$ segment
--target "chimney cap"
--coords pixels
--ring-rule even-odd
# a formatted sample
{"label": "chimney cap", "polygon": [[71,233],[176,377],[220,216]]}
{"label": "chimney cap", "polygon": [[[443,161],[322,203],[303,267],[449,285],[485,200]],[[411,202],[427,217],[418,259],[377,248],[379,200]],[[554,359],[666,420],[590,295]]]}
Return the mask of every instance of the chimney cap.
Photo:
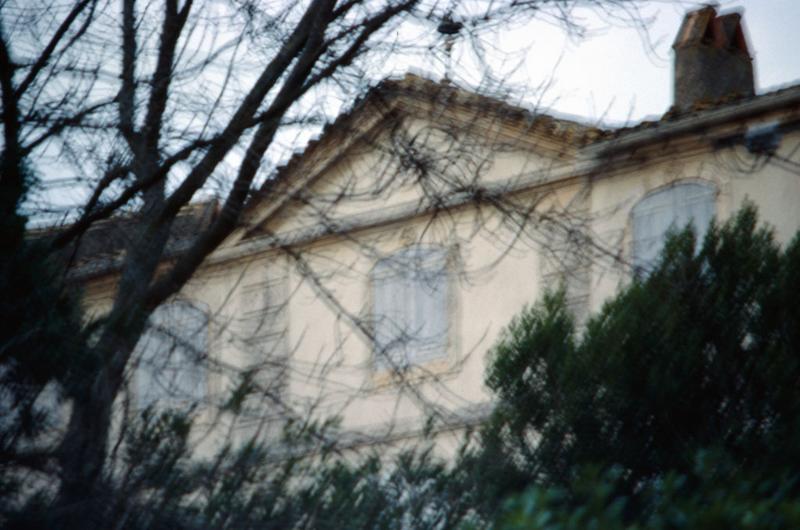
{"label": "chimney cap", "polygon": [[717,15],[717,4],[708,4],[700,9],[687,13],[679,30],[672,47],[676,50],[689,47],[704,46],[730,50],[750,57],[741,23],[742,16],[740,12],[733,12]]}

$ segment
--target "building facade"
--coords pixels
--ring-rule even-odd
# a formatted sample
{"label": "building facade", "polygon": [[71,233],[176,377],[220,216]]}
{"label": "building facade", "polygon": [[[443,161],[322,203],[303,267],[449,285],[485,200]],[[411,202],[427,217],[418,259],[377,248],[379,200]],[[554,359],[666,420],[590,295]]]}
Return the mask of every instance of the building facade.
{"label": "building facade", "polygon": [[[175,301],[157,310],[139,346],[129,379],[132,401],[141,406],[157,403],[199,402],[211,412],[247,377],[255,390],[236,421],[235,436],[273,435],[286,418],[337,416],[351,444],[413,441],[429,430],[446,449],[454,447],[464,428],[481,422],[492,403],[482,380],[491,348],[512,318],[549,289],[563,288],[578,321],[583,321],[625,282],[652,267],[669,229],[692,223],[701,236],[713,219],[725,220],[749,200],[784,243],[800,228],[800,85],[756,96],[752,63],[738,14],[720,15],[711,6],[688,14],[676,38],[675,106],[661,119],[622,129],[610,129],[557,118],[415,75],[378,84],[264,185],[262,201],[248,211],[239,229],[218,249]],[[88,305],[101,314],[114,287],[114,273],[85,273]]]}

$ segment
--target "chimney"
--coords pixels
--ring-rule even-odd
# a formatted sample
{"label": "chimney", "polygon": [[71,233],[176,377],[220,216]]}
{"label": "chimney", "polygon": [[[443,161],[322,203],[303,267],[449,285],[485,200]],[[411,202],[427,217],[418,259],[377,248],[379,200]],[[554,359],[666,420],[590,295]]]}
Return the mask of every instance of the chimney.
{"label": "chimney", "polygon": [[686,14],[673,46],[675,57],[674,84],[674,109],[680,112],[687,112],[700,103],[713,103],[727,97],[739,97],[754,95],[754,83],[752,59],[749,54],[739,13],[731,13],[718,16],[715,6],[709,5],[698,10]]}

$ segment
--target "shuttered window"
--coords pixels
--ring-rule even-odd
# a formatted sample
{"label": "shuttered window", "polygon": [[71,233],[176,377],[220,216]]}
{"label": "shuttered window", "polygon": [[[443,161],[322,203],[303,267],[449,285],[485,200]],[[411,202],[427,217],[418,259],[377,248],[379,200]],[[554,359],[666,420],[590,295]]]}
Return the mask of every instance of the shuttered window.
{"label": "shuttered window", "polygon": [[154,311],[149,320],[147,329],[136,346],[135,357],[139,361],[135,375],[135,395],[137,404],[142,408],[154,405],[168,408],[204,400],[207,395],[206,359],[208,347],[208,319],[206,311],[186,302],[175,302],[161,306]]}
{"label": "shuttered window", "polygon": [[702,240],[714,215],[715,207],[715,192],[712,186],[700,183],[682,183],[650,193],[633,208],[633,263],[637,270],[648,270],[655,264],[664,244],[667,233],[672,229],[683,229],[689,222],[694,226],[698,242]]}
{"label": "shuttered window", "polygon": [[448,332],[448,298],[449,290],[446,263],[446,251],[440,248],[415,246],[380,261],[373,270],[373,319],[376,362],[380,366],[404,366],[422,363],[428,360],[446,355]]}

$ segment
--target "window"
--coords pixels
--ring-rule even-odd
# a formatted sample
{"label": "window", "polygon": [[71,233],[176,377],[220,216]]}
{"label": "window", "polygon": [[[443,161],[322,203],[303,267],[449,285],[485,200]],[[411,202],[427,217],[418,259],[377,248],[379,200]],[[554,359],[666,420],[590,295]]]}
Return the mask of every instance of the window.
{"label": "window", "polygon": [[169,407],[174,407],[182,403],[202,401],[206,396],[207,382],[206,377],[207,333],[208,319],[205,311],[187,302],[174,302],[159,307],[154,311],[149,320],[148,327],[137,345],[135,355],[139,362],[135,376],[135,394],[137,405],[144,408],[154,404]]}
{"label": "window", "polygon": [[242,285],[240,297],[239,331],[244,341],[244,348],[249,362],[259,366],[267,359],[278,359],[288,356],[286,340],[288,292],[288,277],[283,263],[272,259],[270,265],[248,283]]}
{"label": "window", "polygon": [[633,208],[633,263],[637,270],[647,269],[654,265],[664,245],[666,235],[672,227],[681,229],[690,223],[694,226],[699,242],[703,238],[714,215],[715,203],[715,190],[711,185],[700,183],[682,183],[650,193]]}
{"label": "window", "polygon": [[448,295],[447,254],[445,250],[433,247],[414,246],[380,261],[373,270],[373,307],[375,354],[379,366],[408,366],[446,355],[448,328]]}

